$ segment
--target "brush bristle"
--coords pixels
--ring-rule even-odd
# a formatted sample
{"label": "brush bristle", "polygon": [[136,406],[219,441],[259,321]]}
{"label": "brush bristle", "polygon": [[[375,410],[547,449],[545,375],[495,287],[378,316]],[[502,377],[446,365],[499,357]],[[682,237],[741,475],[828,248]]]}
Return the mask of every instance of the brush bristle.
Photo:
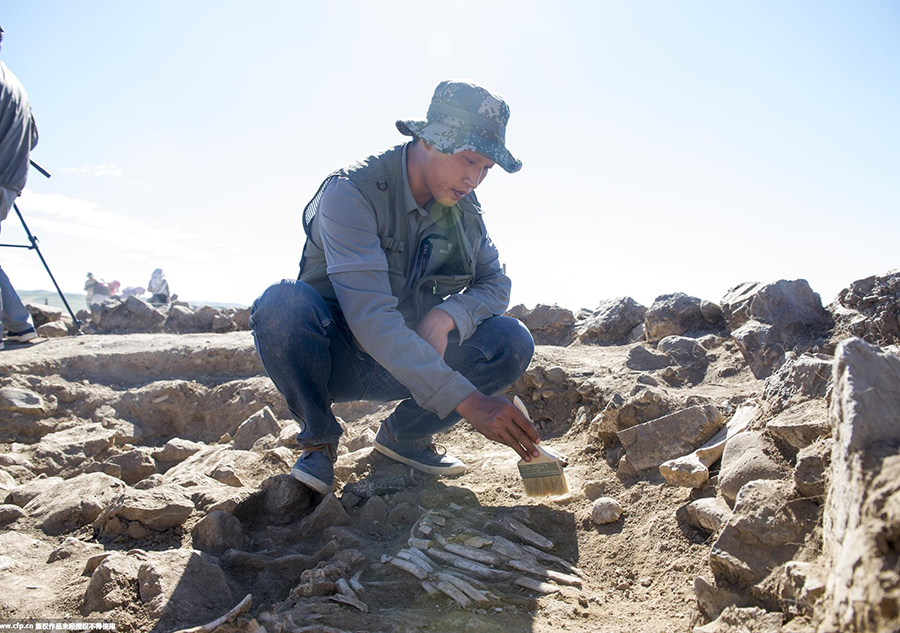
{"label": "brush bristle", "polygon": [[527,497],[555,496],[567,494],[569,490],[567,481],[560,462],[550,462],[537,464],[520,464],[519,469]]}

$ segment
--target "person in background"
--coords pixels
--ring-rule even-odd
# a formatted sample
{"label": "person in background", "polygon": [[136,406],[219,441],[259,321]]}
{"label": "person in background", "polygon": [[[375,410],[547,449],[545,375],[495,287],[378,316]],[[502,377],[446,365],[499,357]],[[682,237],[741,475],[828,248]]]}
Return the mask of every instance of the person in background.
{"label": "person in background", "polygon": [[152,295],[149,301],[150,304],[156,306],[167,305],[170,297],[169,287],[162,269],[157,269],[153,271],[147,289]]}
{"label": "person in background", "polygon": [[[0,60],[0,223],[5,220],[16,199],[21,193],[26,183],[31,149],[38,143],[38,134],[28,98],[23,86],[12,72]],[[36,338],[37,334],[30,313],[22,302],[4,271],[0,267],[0,313],[2,317],[2,325],[8,341],[23,342]],[[0,27],[0,44],[4,31]],[[0,340],[0,350],[5,345]]]}
{"label": "person in background", "polygon": [[96,278],[89,271],[84,287],[86,294],[86,305],[89,310],[95,305],[100,305],[109,298],[110,294],[109,287],[101,280]]}

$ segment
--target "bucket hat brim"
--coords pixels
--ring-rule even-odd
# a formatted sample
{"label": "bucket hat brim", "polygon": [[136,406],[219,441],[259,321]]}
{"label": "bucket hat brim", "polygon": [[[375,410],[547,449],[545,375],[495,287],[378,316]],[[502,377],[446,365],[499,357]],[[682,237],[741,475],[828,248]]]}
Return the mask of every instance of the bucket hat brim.
{"label": "bucket hat brim", "polygon": [[520,170],[522,166],[522,162],[514,157],[502,143],[488,138],[476,132],[469,129],[465,125],[456,126],[441,122],[430,122],[426,120],[397,120],[396,125],[401,134],[414,137],[421,138],[443,153],[452,154],[468,150],[473,151],[493,161],[508,173],[514,173]]}

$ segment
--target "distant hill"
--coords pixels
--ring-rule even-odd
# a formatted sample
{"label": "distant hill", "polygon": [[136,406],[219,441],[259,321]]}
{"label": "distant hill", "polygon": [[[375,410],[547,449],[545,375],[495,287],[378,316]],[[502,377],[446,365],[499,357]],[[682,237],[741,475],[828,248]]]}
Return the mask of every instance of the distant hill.
{"label": "distant hill", "polygon": [[[41,290],[17,290],[18,293],[23,303],[29,303],[59,307],[65,310],[65,306],[60,298],[59,294],[53,291]],[[192,308],[198,308],[204,306],[209,306],[220,309],[225,308],[245,308],[249,306],[237,303],[217,302],[202,300],[197,301],[191,300],[185,300],[190,304]],[[85,308],[85,293],[65,293],[65,295],[67,301],[74,312]],[[149,294],[145,296],[149,298]]]}

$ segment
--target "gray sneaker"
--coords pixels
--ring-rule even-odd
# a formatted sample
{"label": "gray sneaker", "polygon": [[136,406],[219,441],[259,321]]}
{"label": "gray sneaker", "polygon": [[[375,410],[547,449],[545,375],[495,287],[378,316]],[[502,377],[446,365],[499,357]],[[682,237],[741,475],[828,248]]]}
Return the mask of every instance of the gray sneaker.
{"label": "gray sneaker", "polygon": [[332,456],[336,457],[334,445],[323,445],[312,448],[314,450],[304,450],[297,460],[290,473],[297,480],[318,493],[326,495],[332,492],[334,484],[334,470]]}
{"label": "gray sneaker", "polygon": [[386,427],[383,423],[374,441],[374,449],[390,458],[426,473],[447,476],[455,476],[463,474],[466,470],[466,466],[460,460],[445,453],[442,448],[432,443],[422,447],[404,445],[393,439],[386,430]]}

